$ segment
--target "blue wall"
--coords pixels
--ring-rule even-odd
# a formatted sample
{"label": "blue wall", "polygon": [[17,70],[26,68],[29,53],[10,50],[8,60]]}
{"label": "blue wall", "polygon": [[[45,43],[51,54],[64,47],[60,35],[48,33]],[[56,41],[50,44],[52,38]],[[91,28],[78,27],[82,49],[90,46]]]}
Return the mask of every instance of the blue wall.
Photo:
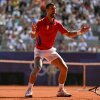
{"label": "blue wall", "polygon": [[[100,62],[100,53],[59,53],[67,63],[67,61],[70,62],[93,62],[91,63],[96,62]],[[12,63],[14,64],[8,63],[0,63],[0,73],[6,73],[10,72],[14,73],[19,72],[24,74],[24,82],[22,83],[27,84],[29,75],[31,71],[30,66],[29,64],[16,64]],[[32,52],[0,52],[0,59],[13,60],[33,60],[34,58],[34,53]],[[96,66],[94,67],[90,66],[88,67],[87,68],[87,78],[86,76],[87,83],[85,84],[90,85],[100,85],[100,66]],[[75,74],[79,73],[79,74],[81,73],[82,75],[83,70],[82,66],[78,67],[78,66],[73,67],[71,66],[67,66],[69,67],[69,71],[68,74]],[[36,82],[36,85],[47,85],[47,81],[48,77],[46,73],[44,76],[39,76]],[[58,76],[58,72],[56,76],[57,78]],[[42,73],[42,70],[41,71]]]}

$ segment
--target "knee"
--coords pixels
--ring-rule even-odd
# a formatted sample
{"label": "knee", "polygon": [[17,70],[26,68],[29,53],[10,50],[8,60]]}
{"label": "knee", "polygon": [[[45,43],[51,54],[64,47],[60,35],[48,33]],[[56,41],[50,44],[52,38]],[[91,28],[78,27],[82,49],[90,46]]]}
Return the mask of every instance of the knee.
{"label": "knee", "polygon": [[66,64],[65,69],[65,71],[68,71],[68,66]]}

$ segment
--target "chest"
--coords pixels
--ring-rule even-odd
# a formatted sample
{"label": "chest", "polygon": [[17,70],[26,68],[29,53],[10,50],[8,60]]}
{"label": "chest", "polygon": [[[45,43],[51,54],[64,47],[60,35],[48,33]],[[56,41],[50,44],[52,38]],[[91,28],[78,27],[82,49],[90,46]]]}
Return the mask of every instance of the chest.
{"label": "chest", "polygon": [[57,26],[56,24],[50,24],[44,23],[42,24],[40,29],[42,33],[46,34],[50,34],[48,33],[52,34],[56,33],[58,31]]}

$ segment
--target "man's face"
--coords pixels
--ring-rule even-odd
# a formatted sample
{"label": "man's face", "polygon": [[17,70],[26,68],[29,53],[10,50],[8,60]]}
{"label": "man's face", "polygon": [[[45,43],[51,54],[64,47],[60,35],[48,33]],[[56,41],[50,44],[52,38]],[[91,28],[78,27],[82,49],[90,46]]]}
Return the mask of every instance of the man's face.
{"label": "man's face", "polygon": [[50,17],[54,18],[56,11],[56,7],[55,6],[51,6],[47,9],[47,13]]}

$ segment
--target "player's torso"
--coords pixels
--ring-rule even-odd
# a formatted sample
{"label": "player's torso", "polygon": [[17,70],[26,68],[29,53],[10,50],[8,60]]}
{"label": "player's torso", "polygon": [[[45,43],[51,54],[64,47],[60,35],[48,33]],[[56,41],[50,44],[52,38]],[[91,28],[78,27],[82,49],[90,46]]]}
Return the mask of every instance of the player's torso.
{"label": "player's torso", "polygon": [[45,21],[45,19],[41,21],[40,24],[39,28],[37,41],[36,46],[41,49],[50,49],[48,48],[52,47],[53,44],[55,40],[56,35],[58,30],[56,21],[52,24],[49,23]]}

